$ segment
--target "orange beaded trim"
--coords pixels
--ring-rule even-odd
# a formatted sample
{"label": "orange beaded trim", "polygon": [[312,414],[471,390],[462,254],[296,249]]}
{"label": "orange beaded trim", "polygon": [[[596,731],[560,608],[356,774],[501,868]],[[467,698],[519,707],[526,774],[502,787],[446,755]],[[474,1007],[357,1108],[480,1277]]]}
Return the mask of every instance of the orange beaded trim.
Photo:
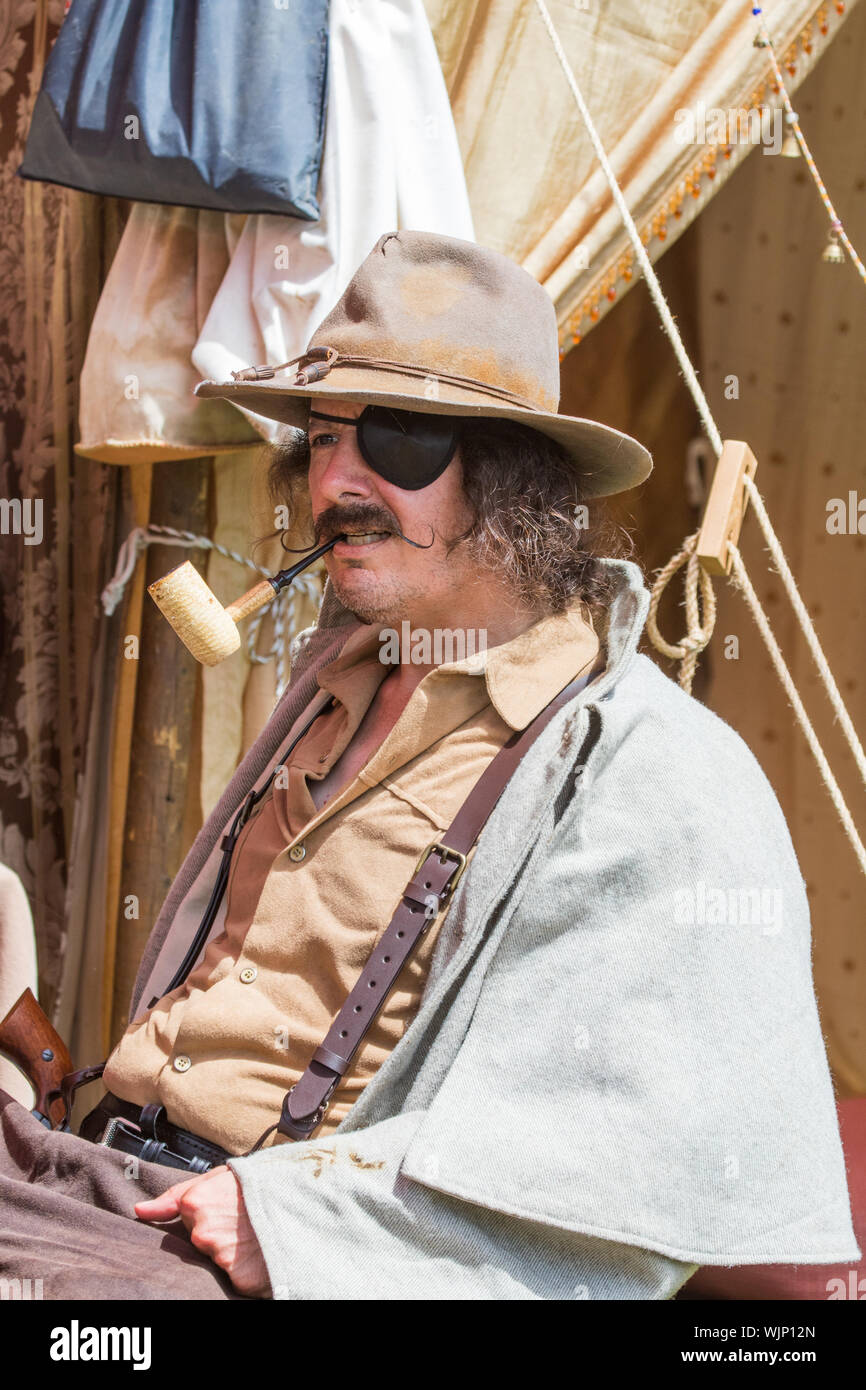
{"label": "orange beaded trim", "polygon": [[[703,178],[711,184],[717,174],[717,160],[719,148],[725,161],[731,160],[732,146],[710,147],[684,175],[666,199],[664,204],[650,215],[640,231],[642,244],[646,247],[654,240],[663,244],[667,237],[668,218],[682,219],[684,203],[689,194],[695,201],[701,197]],[[628,251],[588,294],[560,329],[560,360],[582,340],[584,324],[594,325],[602,315],[601,300],[612,302],[617,298],[618,281],[630,282],[634,276],[634,256]],[[829,34],[828,7],[826,3],[819,6],[813,20],[809,21],[786,51],[782,64],[793,77],[796,73],[798,45],[808,57],[812,54],[815,42],[814,23],[823,39]],[[750,93],[746,107],[751,110],[764,107],[766,94],[778,95],[780,88],[772,73]],[[845,11],[845,0],[834,0],[835,12],[841,16]]]}

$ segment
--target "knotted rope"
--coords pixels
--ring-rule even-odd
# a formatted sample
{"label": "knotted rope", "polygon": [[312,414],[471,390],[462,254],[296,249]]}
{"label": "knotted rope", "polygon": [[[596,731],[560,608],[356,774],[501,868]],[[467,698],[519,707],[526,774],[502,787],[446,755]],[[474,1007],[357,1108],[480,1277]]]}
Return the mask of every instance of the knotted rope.
{"label": "knotted rope", "polygon": [[[713,633],[716,617],[716,599],[711,579],[698,559],[696,551],[699,531],[686,539],[682,547],[660,571],[653,587],[647,621],[647,630],[654,647],[670,659],[681,661],[678,676],[679,684],[687,693],[691,692],[698,656],[709,643]],[[686,565],[685,588],[685,601],[687,633],[676,645],[668,643],[658,628],[657,611],[666,585],[683,564]]]}

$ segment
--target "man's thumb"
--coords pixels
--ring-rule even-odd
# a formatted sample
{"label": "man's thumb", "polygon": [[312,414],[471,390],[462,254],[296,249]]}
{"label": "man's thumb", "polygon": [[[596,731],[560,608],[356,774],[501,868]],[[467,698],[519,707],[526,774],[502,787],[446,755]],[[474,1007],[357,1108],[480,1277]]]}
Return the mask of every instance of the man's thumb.
{"label": "man's thumb", "polygon": [[180,1190],[178,1186],[168,1189],[157,1197],[136,1202],[134,1209],[139,1219],[147,1221],[157,1221],[170,1219],[178,1215]]}

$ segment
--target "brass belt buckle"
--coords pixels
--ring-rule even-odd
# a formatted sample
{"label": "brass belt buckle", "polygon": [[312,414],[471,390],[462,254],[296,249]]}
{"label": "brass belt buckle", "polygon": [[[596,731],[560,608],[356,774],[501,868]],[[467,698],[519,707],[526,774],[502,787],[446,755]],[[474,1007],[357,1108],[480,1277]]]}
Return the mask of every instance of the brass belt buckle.
{"label": "brass belt buckle", "polygon": [[458,867],[454,876],[442,891],[448,897],[452,896],[461,877],[466,867],[467,856],[435,840],[422,853],[416,864],[413,877],[417,875],[426,859],[434,850],[438,852],[442,861],[449,859],[456,861]]}

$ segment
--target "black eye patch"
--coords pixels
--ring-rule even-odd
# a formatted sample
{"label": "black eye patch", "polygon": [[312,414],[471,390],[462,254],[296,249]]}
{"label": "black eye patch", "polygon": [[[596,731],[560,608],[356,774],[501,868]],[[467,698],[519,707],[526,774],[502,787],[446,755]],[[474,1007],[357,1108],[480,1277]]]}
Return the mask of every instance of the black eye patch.
{"label": "black eye patch", "polygon": [[442,474],[454,456],[459,440],[459,420],[452,417],[400,410],[378,405],[368,405],[356,421],[310,410],[311,418],[358,427],[359,451],[370,468],[390,483],[404,490],[419,490],[428,486]]}

